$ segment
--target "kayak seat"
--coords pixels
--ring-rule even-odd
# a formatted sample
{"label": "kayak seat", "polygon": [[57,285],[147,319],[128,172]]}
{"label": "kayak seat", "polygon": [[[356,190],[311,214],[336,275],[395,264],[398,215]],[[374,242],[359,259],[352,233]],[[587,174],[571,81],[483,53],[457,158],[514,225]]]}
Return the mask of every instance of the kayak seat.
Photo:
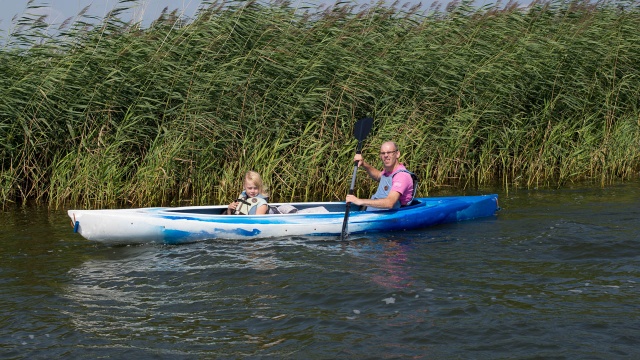
{"label": "kayak seat", "polygon": [[291,205],[287,204],[283,204],[278,206],[273,205],[269,205],[268,214],[278,214],[309,213],[328,213],[329,211],[323,206],[306,207],[299,209]]}
{"label": "kayak seat", "polygon": [[277,206],[275,205],[269,205],[268,214],[284,214],[297,213],[298,209],[291,205],[285,204]]}
{"label": "kayak seat", "polygon": [[417,200],[415,199],[414,198],[411,202],[405,205],[404,205],[400,207],[405,207],[415,205],[421,203]]}
{"label": "kayak seat", "polygon": [[[401,205],[401,207],[406,207],[418,204],[421,203],[418,200],[414,199],[411,202],[405,205]],[[367,208],[368,207],[363,205],[359,207],[360,212],[361,211],[366,211]]]}

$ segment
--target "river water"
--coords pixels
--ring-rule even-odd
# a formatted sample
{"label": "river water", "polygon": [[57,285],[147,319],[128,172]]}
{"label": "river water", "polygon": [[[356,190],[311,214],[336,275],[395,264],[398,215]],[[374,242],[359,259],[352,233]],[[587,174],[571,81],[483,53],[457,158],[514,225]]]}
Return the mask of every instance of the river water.
{"label": "river water", "polygon": [[493,218],[445,225],[419,231],[366,235],[342,243],[334,239],[285,238],[252,242],[215,241],[176,246],[149,245],[109,247],[92,243],[73,233],[64,211],[29,208],[2,212],[0,220],[0,287],[0,359],[88,358],[165,359],[289,358],[294,359],[382,359],[405,358],[442,359],[635,359],[640,358],[640,182],[603,187],[575,186],[553,190],[499,191],[501,211]]}

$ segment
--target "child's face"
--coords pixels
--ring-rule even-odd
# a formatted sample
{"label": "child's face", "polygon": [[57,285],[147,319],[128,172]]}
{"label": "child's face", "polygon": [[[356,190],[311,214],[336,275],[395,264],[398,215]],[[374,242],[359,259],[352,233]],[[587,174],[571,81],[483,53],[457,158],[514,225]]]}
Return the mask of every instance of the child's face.
{"label": "child's face", "polygon": [[254,197],[258,195],[259,195],[259,188],[251,181],[245,180],[244,186],[245,192],[246,193],[248,197]]}

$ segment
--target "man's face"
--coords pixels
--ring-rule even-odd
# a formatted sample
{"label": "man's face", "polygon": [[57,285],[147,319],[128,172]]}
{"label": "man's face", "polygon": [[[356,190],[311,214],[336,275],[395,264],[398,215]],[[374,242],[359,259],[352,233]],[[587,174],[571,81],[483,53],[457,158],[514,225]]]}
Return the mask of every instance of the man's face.
{"label": "man's face", "polygon": [[380,157],[385,167],[389,167],[394,165],[398,157],[399,153],[396,148],[392,145],[391,145],[386,144],[381,147],[380,153]]}

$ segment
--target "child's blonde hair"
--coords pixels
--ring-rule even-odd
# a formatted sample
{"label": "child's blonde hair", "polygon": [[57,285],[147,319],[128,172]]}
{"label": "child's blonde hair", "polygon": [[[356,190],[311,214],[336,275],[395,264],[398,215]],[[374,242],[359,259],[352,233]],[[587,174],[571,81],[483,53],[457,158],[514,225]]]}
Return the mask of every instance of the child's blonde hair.
{"label": "child's blonde hair", "polygon": [[261,177],[258,172],[254,171],[248,171],[245,173],[243,185],[244,187],[244,182],[248,181],[252,182],[255,186],[257,186],[259,190],[259,194],[263,196],[268,197],[268,194],[263,183],[263,181]]}

